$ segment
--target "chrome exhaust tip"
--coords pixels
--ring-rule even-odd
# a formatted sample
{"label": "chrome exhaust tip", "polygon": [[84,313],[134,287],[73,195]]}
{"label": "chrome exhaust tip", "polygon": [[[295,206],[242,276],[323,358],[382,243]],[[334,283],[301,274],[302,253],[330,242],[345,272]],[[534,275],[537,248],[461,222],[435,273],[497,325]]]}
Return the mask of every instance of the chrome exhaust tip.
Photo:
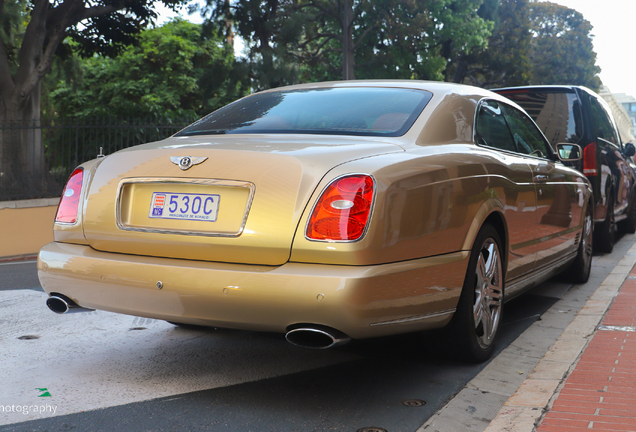
{"label": "chrome exhaust tip", "polygon": [[46,304],[50,310],[58,314],[74,313],[83,312],[91,312],[95,309],[84,308],[78,305],[67,297],[59,294],[55,294],[50,296],[46,301]]}
{"label": "chrome exhaust tip", "polygon": [[352,339],[340,331],[323,326],[306,326],[290,330],[285,336],[286,340],[292,344],[300,347],[314,349],[325,349],[330,348],[348,343]]}

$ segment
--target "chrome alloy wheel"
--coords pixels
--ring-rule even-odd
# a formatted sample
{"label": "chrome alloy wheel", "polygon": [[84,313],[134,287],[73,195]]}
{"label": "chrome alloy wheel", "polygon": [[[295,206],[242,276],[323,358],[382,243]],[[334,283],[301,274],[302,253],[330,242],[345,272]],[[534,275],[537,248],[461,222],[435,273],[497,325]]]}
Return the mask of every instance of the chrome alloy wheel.
{"label": "chrome alloy wheel", "polygon": [[492,238],[487,238],[481,246],[475,272],[475,279],[473,313],[475,332],[479,345],[484,349],[488,348],[493,342],[498,328],[501,316],[503,296],[503,275],[501,259],[499,248]]}

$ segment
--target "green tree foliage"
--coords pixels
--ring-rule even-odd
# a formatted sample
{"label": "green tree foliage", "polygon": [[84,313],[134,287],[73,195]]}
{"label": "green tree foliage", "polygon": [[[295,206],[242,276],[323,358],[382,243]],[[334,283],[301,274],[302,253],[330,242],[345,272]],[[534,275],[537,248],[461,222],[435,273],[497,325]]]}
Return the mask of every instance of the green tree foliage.
{"label": "green tree foliage", "polygon": [[246,43],[246,58],[239,62],[243,72],[251,81],[251,87],[255,90],[273,88],[298,82],[299,67],[296,61],[287,54],[286,46],[298,37],[298,28],[301,27],[300,16],[291,14],[289,10],[291,3],[287,0],[242,0],[232,3],[228,0],[208,0],[201,13],[209,17],[205,24],[206,30],[224,32],[228,41],[233,41],[235,33]]}
{"label": "green tree foliage", "polygon": [[[154,0],[62,0],[58,1],[36,0],[27,1],[19,0],[8,1],[0,0],[0,121],[38,121],[40,112],[40,82],[51,70],[56,54],[66,53],[60,46],[66,38],[72,39],[81,53],[88,57],[98,53],[114,55],[127,45],[133,42],[136,34],[156,17],[153,7]],[[161,0],[166,6],[175,7],[187,0]]]}
{"label": "green tree foliage", "polygon": [[51,93],[51,101],[59,115],[92,116],[151,116],[163,118],[203,115],[244,95],[247,90],[238,73],[234,73],[234,55],[232,47],[225,43],[224,39],[215,35],[203,36],[201,26],[181,20],[175,20],[161,27],[142,31],[137,44],[127,47],[116,57],[94,56],[83,61],[81,65],[81,84],[77,85],[77,80],[68,79],[69,73]]}
{"label": "green tree foliage", "polygon": [[599,71],[592,45],[591,24],[579,13],[566,7],[547,2],[534,0],[485,0],[478,13],[485,20],[494,22],[495,26],[486,47],[454,58],[446,70],[446,80],[488,88],[534,84],[561,84],[584,85],[596,90],[600,87]]}
{"label": "green tree foliage", "polygon": [[336,79],[369,78],[443,79],[449,55],[471,52],[475,48],[485,46],[492,25],[476,14],[482,0],[240,0],[232,2],[228,0],[208,0],[208,9],[204,11],[219,28],[228,29],[227,23],[231,22],[237,33],[247,42],[249,62],[253,77],[266,76],[277,76],[282,79],[258,79],[254,87],[265,88],[300,81],[319,81]]}
{"label": "green tree foliage", "polygon": [[530,59],[532,36],[530,29],[529,11],[527,0],[485,0],[478,13],[484,19],[494,22],[494,29],[486,47],[458,57],[447,70],[447,80],[488,88],[521,85],[528,84],[532,73],[532,66]]}
{"label": "green tree foliage", "polygon": [[533,40],[530,58],[533,65],[532,77],[530,82],[534,84],[564,84],[583,85],[595,90],[599,89],[601,82],[598,76],[600,69],[596,64],[596,54],[593,49],[591,32],[593,27],[579,12],[550,2],[544,2],[530,1],[530,17]]}
{"label": "green tree foliage", "polygon": [[[476,12],[482,0],[370,0],[354,2],[351,26],[352,40],[349,46],[353,48],[352,56],[355,67],[355,78],[424,79],[441,80],[447,63],[446,50],[463,53],[485,45],[491,27],[489,23],[477,16]],[[342,65],[346,60],[342,38],[344,28],[338,19],[337,9],[334,8],[329,20],[325,20],[318,29],[310,33],[318,36],[308,46],[331,47],[323,53],[314,49],[313,57],[314,63],[305,69],[308,80],[338,79],[334,65]],[[326,10],[326,6],[319,8],[322,3],[330,4],[338,2],[326,1],[316,1],[314,7],[317,11]],[[312,24],[320,23],[317,19],[311,19]],[[311,36],[305,39],[311,41]]]}

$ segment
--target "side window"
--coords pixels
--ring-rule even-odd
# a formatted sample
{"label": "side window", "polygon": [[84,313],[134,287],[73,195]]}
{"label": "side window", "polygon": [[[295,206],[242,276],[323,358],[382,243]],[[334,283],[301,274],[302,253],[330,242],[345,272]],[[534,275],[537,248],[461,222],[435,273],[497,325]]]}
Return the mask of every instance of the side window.
{"label": "side window", "polygon": [[534,123],[527,115],[515,108],[507,105],[501,105],[509,126],[516,146],[519,153],[533,155],[541,157],[546,157],[551,154],[548,148],[549,145],[543,135],[538,129]]}
{"label": "side window", "polygon": [[594,97],[590,95],[590,104],[591,108],[590,111],[593,135],[599,138],[601,138],[614,144],[619,145],[620,141],[618,139],[614,125],[609,115],[606,110],[598,100]]}
{"label": "side window", "polygon": [[495,101],[483,101],[480,105],[477,115],[476,126],[476,132],[475,136],[477,144],[501,149],[511,151],[516,151],[515,145],[505,120],[499,103]]}
{"label": "side window", "polygon": [[583,135],[583,126],[581,102],[573,90],[565,89],[525,89],[499,92],[504,96],[512,100],[522,107],[527,114],[531,117],[548,140],[554,149],[557,143],[578,143]]}

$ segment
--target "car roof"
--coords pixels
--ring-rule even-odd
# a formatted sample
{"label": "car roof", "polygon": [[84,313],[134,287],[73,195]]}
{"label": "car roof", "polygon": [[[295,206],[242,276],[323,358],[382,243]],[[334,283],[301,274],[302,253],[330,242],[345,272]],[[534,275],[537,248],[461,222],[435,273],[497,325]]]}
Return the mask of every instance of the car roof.
{"label": "car roof", "polygon": [[491,91],[495,92],[515,90],[571,90],[573,91],[578,89],[594,95],[598,95],[594,91],[584,86],[576,85],[531,85],[529,86],[516,86],[499,88],[491,89]]}
{"label": "car roof", "polygon": [[344,81],[333,81],[310,83],[292,85],[265,90],[260,92],[270,92],[305,89],[330,88],[355,87],[371,87],[402,88],[424,90],[436,93],[478,94],[485,96],[492,96],[493,93],[482,88],[462,84],[436,81],[412,80],[348,80]]}

